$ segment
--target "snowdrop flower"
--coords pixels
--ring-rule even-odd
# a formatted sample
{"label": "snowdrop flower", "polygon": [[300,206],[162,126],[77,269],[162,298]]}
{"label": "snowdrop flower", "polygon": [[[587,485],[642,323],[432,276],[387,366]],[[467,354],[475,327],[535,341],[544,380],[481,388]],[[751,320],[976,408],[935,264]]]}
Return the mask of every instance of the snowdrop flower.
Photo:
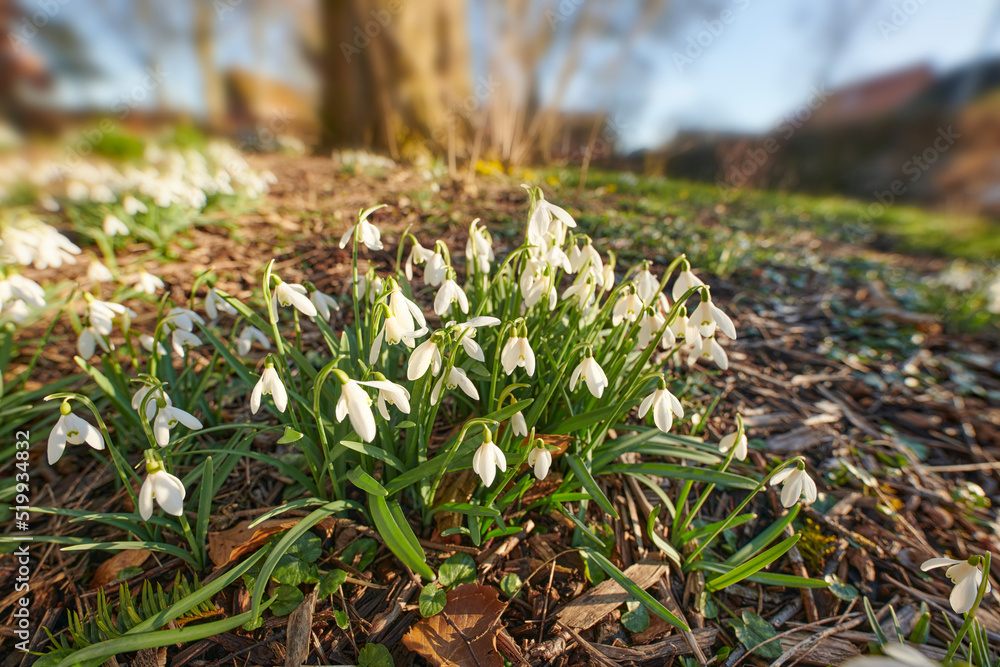
{"label": "snowdrop flower", "polygon": [[795,505],[804,494],[806,503],[813,503],[817,497],[817,488],[814,481],[810,478],[803,467],[788,467],[778,473],[771,478],[770,485],[774,486],[783,483],[780,499],[783,506],[789,508]]}
{"label": "snowdrop flower", "polygon": [[535,358],[534,353],[526,336],[526,332],[522,331],[522,336],[510,336],[501,353],[501,363],[506,374],[510,375],[516,367],[523,367],[529,376],[534,375],[535,365]]}
{"label": "snowdrop flower", "polygon": [[690,269],[690,265],[685,261],[684,264],[687,268],[681,271],[673,286],[672,293],[674,301],[678,301],[687,291],[694,287],[703,286],[704,284],[701,280],[694,275]]}
{"label": "snowdrop flower", "polygon": [[122,201],[123,210],[129,215],[133,216],[140,212],[144,213],[148,213],[148,210],[145,204],[131,195],[126,195]]}
{"label": "snowdrop flower", "polygon": [[165,288],[164,282],[159,278],[144,270],[139,272],[136,278],[136,291],[150,295],[155,295],[157,290]]}
{"label": "snowdrop flower", "polygon": [[87,273],[88,279],[94,283],[111,282],[115,279],[110,270],[99,260],[96,258],[92,258],[88,266]]}
{"label": "snowdrop flower", "polygon": [[425,248],[412,236],[413,241],[413,245],[404,265],[404,272],[408,280],[413,280],[412,269],[414,264],[421,265],[425,264],[435,255],[434,251]]}
{"label": "snowdrop flower", "polygon": [[478,391],[463,369],[455,367],[452,367],[448,373],[437,381],[432,391],[431,399],[432,403],[437,403],[441,393],[443,386],[450,390],[459,388],[472,399],[478,400],[479,396]]}
{"label": "snowdrop flower", "polygon": [[541,447],[535,447],[529,452],[527,460],[528,465],[533,467],[534,476],[539,480],[544,480],[548,474],[552,461],[552,454],[548,449],[543,446]]}
{"label": "snowdrop flower", "polygon": [[410,414],[410,406],[409,402],[410,394],[405,388],[399,385],[388,381],[380,374],[376,374],[377,379],[363,384],[378,390],[377,401],[377,408],[382,417],[388,421],[390,418],[387,405],[392,405],[398,408],[403,414]]}
{"label": "snowdrop flower", "polygon": [[356,225],[350,228],[342,237],[340,241],[340,248],[346,248],[356,233],[358,241],[373,251],[381,250],[383,245],[380,239],[380,231],[375,225],[368,221],[368,216],[377,209],[382,208],[382,206],[378,206],[364,211],[359,217]]}
{"label": "snowdrop flower", "polygon": [[24,277],[19,274],[12,274],[4,280],[0,280],[0,305],[6,302],[20,300],[35,308],[44,308],[46,304],[44,290],[37,282]]}
{"label": "snowdrop flower", "polygon": [[218,320],[220,312],[235,316],[237,313],[236,309],[224,298],[220,295],[215,287],[209,289],[204,301],[204,307],[211,321]]}
{"label": "snowdrop flower", "polygon": [[720,370],[727,370],[729,365],[728,357],[724,349],[713,336],[709,338],[701,338],[696,331],[692,334],[690,325],[686,337],[693,345],[692,351],[688,359],[689,365],[693,365],[699,357],[713,361]]}
{"label": "snowdrop flower", "polygon": [[658,388],[645,398],[639,406],[639,417],[643,419],[652,408],[654,423],[657,428],[666,434],[670,430],[674,417],[682,418],[684,414],[681,403],[666,387],[666,383],[661,379]]}
{"label": "snowdrop flower", "polygon": [[147,476],[142,485],[138,498],[139,512],[144,521],[148,521],[152,516],[154,499],[159,506],[170,515],[179,516],[183,514],[183,502],[186,495],[186,491],[181,481],[176,477],[164,470],[161,463],[153,458],[151,454],[147,452],[146,470]]}
{"label": "snowdrop flower", "polygon": [[309,293],[309,299],[313,304],[318,312],[318,316],[324,321],[329,321],[333,311],[340,311],[340,306],[334,298],[314,288]]}
{"label": "snowdrop flower", "polygon": [[653,304],[659,292],[659,282],[649,270],[648,262],[643,264],[643,269],[638,275],[636,280],[638,296],[644,304],[648,306]]}
{"label": "snowdrop flower", "polygon": [[94,330],[103,335],[107,336],[111,334],[114,316],[127,314],[131,317],[135,317],[135,313],[125,306],[120,304],[94,299],[91,295],[85,294],[87,301],[87,318],[90,325]]}
{"label": "snowdrop flower", "polygon": [[449,321],[448,326],[453,327],[458,338],[463,348],[470,357],[476,361],[485,362],[485,357],[482,349],[475,339],[476,329],[480,327],[500,325],[501,321],[497,318],[489,316],[477,316],[462,324],[457,324]]}
{"label": "snowdrop flower", "polygon": [[571,270],[575,273],[583,271],[589,275],[595,277],[598,285],[603,285],[604,279],[604,263],[599,253],[593,246],[589,237],[585,239],[585,244],[581,247],[574,246],[571,250],[568,256],[570,260]]}
{"label": "snowdrop flower", "polygon": [[161,403],[165,406],[171,406],[172,402],[169,396],[165,393],[161,387],[154,387],[147,385],[142,385],[133,396],[131,402],[131,407],[137,411],[142,410],[145,404],[145,415],[150,422],[153,421]]}
{"label": "snowdrop flower", "polygon": [[525,419],[521,411],[518,411],[511,417],[510,421],[512,433],[517,436],[526,437],[528,434],[528,430]]}
{"label": "snowdrop flower", "polygon": [[442,254],[438,252],[434,252],[427,260],[424,272],[424,280],[426,285],[435,287],[441,285],[445,279],[449,266],[446,262]]}
{"label": "snowdrop flower", "polygon": [[341,394],[335,409],[335,416],[338,422],[342,422],[346,415],[349,419],[352,427],[365,442],[371,442],[376,434],[376,427],[371,407],[372,401],[368,394],[361,385],[366,384],[349,379],[341,372],[334,371],[342,381]]}
{"label": "snowdrop flower", "polygon": [[282,306],[287,306],[291,305],[306,316],[311,318],[316,316],[318,312],[316,307],[313,303],[306,295],[307,290],[303,285],[287,283],[282,281],[275,287],[274,297],[275,301]]}
{"label": "snowdrop flower", "polygon": [[748,451],[748,440],[745,434],[738,430],[725,436],[719,442],[719,449],[722,454],[725,454],[735,447],[734,456],[737,460],[742,461],[746,459]]}
{"label": "snowdrop flower", "polygon": [[171,346],[175,355],[179,357],[184,357],[187,348],[194,347],[202,345],[202,342],[198,336],[190,332],[183,329],[178,328],[173,330],[171,337]]}
{"label": "snowdrop flower", "polygon": [[415,332],[420,327],[426,326],[426,320],[420,308],[411,300],[406,297],[399,288],[395,281],[390,279],[389,285],[391,290],[386,302],[390,314],[397,319],[402,329],[409,332]]}
{"label": "snowdrop flower", "polygon": [[483,442],[474,454],[472,465],[473,470],[481,479],[484,485],[488,487],[493,483],[497,471],[506,472],[506,458],[503,451],[493,442],[492,434],[488,428],[484,428],[483,435]]}
{"label": "snowdrop flower", "polygon": [[262,395],[272,395],[276,409],[283,413],[288,405],[287,393],[279,375],[269,359],[262,373],[251,394],[250,403],[252,414],[256,414],[260,407]]}
{"label": "snowdrop flower", "polygon": [[478,226],[479,220],[478,218],[471,223],[465,252],[468,264],[475,267],[480,273],[488,273],[490,269],[490,264],[496,258],[492,246],[492,238],[487,228]]}
{"label": "snowdrop flower", "polygon": [[102,334],[93,327],[89,326],[82,329],[78,338],[77,345],[77,350],[80,357],[84,359],[90,359],[95,353],[98,346],[105,353],[109,353],[116,348],[111,342],[106,335]]}
{"label": "snowdrop flower", "polygon": [[593,357],[591,349],[587,349],[585,357],[575,369],[571,376],[569,384],[570,391],[575,391],[576,386],[581,377],[583,377],[589,390],[594,397],[601,398],[605,389],[608,385],[608,378],[598,363]]}
{"label": "snowdrop flower", "polygon": [[154,348],[154,342],[156,343],[156,355],[166,355],[167,353],[166,349],[161,343],[154,340],[153,336],[146,334],[140,334],[139,339],[141,346],[148,352],[152,353]]}
{"label": "snowdrop flower", "polygon": [[265,334],[255,327],[251,326],[246,326],[239,335],[236,342],[237,351],[240,356],[247,356],[252,348],[252,344],[256,342],[266,349],[270,349],[271,345],[269,340]]}
{"label": "snowdrop flower", "polygon": [[414,347],[416,337],[420,337],[427,333],[427,327],[414,331],[409,331],[402,325],[397,317],[390,315],[385,320],[381,328],[372,343],[369,354],[369,364],[374,365],[378,359],[383,341],[390,345],[402,342],[408,347]]}
{"label": "snowdrop flower", "polygon": [[708,289],[702,292],[702,300],[690,316],[691,320],[698,325],[701,336],[705,338],[714,336],[717,327],[731,339],[735,339],[737,335],[733,322],[724,312],[712,303]]}
{"label": "snowdrop flower", "polygon": [[612,322],[615,327],[624,321],[635,322],[643,310],[643,302],[635,292],[634,288],[629,286],[624,289],[613,309],[612,316]]}
{"label": "snowdrop flower", "polygon": [[572,299],[576,299],[578,308],[582,311],[587,312],[596,301],[596,283],[593,275],[586,275],[581,273],[577,278],[573,284],[564,291],[562,296],[563,300]]}
{"label": "snowdrop flower", "polygon": [[844,663],[844,667],[941,667],[939,663],[930,659],[916,649],[906,645],[895,643],[889,643],[879,648],[885,655],[864,655],[853,658]]}
{"label": "snowdrop flower", "polygon": [[538,190],[538,197],[528,223],[527,236],[530,244],[541,248],[549,246],[551,241],[555,245],[561,245],[566,233],[566,228],[573,228],[577,226],[571,215],[564,209],[545,200],[540,190]]}
{"label": "snowdrop flower", "polygon": [[457,302],[463,313],[468,313],[469,306],[467,297],[464,292],[453,279],[450,278],[444,281],[435,298],[434,305],[434,311],[441,317],[450,310],[453,304]]}
{"label": "snowdrop flower", "polygon": [[640,320],[640,325],[637,340],[637,349],[645,349],[657,336],[662,328],[664,333],[660,340],[662,348],[667,349],[675,343],[675,339],[672,331],[668,328],[663,328],[666,322],[664,316],[657,311],[647,307],[644,314]]}
{"label": "snowdrop flower", "polygon": [[369,270],[368,274],[360,275],[356,284],[358,295],[367,299],[370,303],[374,303],[378,296],[382,293],[385,282],[382,278],[375,275],[374,270]]}
{"label": "snowdrop flower", "polygon": [[[969,612],[975,604],[979,588],[983,581],[982,558],[974,555],[967,560],[958,560],[947,558],[933,558],[926,561],[921,565],[921,570],[925,572],[935,568],[947,567],[945,574],[955,585],[949,599],[954,612],[961,614]],[[991,585],[987,581],[986,592],[991,592]]]}
{"label": "snowdrop flower", "polygon": [[48,464],[52,465],[57,462],[62,455],[67,444],[77,445],[85,443],[99,451],[105,448],[104,438],[99,430],[83,419],[72,414],[70,404],[64,401],[60,407],[61,416],[51,430],[47,445]]}
{"label": "snowdrop flower", "polygon": [[549,310],[554,309],[557,301],[556,287],[552,267],[542,260],[529,259],[527,263],[530,267],[533,263],[541,268],[536,272],[522,274],[521,285],[524,298],[524,303],[527,308],[532,308],[543,299],[546,299]]}
{"label": "snowdrop flower", "polygon": [[154,437],[157,443],[161,447],[165,447],[169,444],[170,434],[170,430],[175,427],[179,423],[187,427],[192,430],[197,430],[202,428],[202,424],[199,420],[189,413],[179,408],[169,405],[159,409],[153,422],[153,427]]}
{"label": "snowdrop flower", "polygon": [[129,234],[129,228],[119,219],[113,215],[109,214],[103,219],[102,229],[107,236],[115,236],[119,235],[126,236]]}
{"label": "snowdrop flower", "polygon": [[168,323],[172,328],[181,329],[187,332],[192,332],[195,324],[204,325],[205,323],[202,317],[192,310],[178,307],[174,307],[169,311],[167,316],[162,320]]}
{"label": "snowdrop flower", "polygon": [[407,372],[407,377],[409,381],[414,381],[424,376],[430,369],[432,376],[436,375],[440,372],[442,365],[442,357],[435,338],[433,337],[415,348],[408,361]]}

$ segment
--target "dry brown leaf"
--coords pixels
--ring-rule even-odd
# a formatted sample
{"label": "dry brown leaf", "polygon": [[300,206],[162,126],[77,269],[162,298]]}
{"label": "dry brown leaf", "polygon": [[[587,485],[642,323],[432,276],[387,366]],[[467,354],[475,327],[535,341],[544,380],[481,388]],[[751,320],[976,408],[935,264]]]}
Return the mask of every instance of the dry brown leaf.
{"label": "dry brown leaf", "polygon": [[447,602],[443,611],[437,615],[418,621],[401,640],[408,649],[420,655],[437,667],[502,667],[504,661],[496,647],[496,637],[500,623],[500,616],[505,607],[499,600],[496,590],[490,587],[471,583],[458,586],[447,594]]}
{"label": "dry brown leaf", "polygon": [[[208,555],[213,564],[218,567],[224,566],[246,554],[256,550],[264,544],[270,536],[294,527],[303,517],[290,517],[292,518],[267,520],[252,528],[249,527],[253,520],[246,520],[225,531],[208,533]],[[315,526],[313,530],[325,530],[328,534],[333,531],[336,523],[333,519],[324,519]]]}
{"label": "dry brown leaf", "polygon": [[97,569],[90,584],[91,589],[97,589],[117,580],[121,571],[126,568],[141,566],[151,555],[150,551],[142,549],[128,549],[119,552],[102,563]]}

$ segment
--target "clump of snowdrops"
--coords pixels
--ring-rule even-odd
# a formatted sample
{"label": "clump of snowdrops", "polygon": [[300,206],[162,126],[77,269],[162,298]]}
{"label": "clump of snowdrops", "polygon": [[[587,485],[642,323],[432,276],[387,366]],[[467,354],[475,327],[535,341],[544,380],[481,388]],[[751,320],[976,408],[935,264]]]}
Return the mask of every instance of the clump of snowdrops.
{"label": "clump of snowdrops", "polygon": [[[487,226],[474,219],[462,250],[408,228],[399,238],[393,265],[378,264],[385,243],[372,217],[381,206],[362,211],[339,243],[350,251],[351,277],[344,296],[322,293],[311,282],[286,282],[270,262],[262,271],[260,308],[213,287],[211,272],[198,277],[189,303],[175,307],[163,300],[155,330],[136,331],[129,306],[85,294],[77,361],[106,395],[105,410],[83,395],[58,392],[61,417],[48,442],[50,463],[85,445],[112,465],[133,509],[110,513],[41,509],[110,525],[130,534],[120,542],[51,537],[71,550],[143,548],[178,556],[197,570],[207,566],[206,537],[215,496],[243,456],[271,466],[290,481],[282,504],[260,519],[291,509],[313,509],[266,554],[255,581],[250,618],[257,620],[267,596],[269,574],[295,539],[332,513],[355,512],[369,522],[400,561],[427,581],[435,579],[408,516],[428,527],[440,511],[460,515],[462,524],[446,531],[476,544],[520,531],[519,520],[528,510],[562,511],[577,528],[573,544],[591,564],[622,583],[647,608],[680,628],[686,624],[626,578],[609,559],[613,545],[599,526],[617,511],[604,493],[604,477],[626,474],[661,499],[646,528],[654,545],[679,568],[705,570],[709,594],[745,579],[770,585],[825,586],[825,582],[765,571],[798,541],[797,534],[772,545],[796,517],[800,502],[815,501],[818,491],[801,458],[780,462],[762,478],[744,466],[749,444],[740,420],[718,444],[675,433],[685,416],[683,378],[703,365],[728,368],[725,340],[737,337],[737,327],[683,255],[661,270],[645,262],[624,269],[580,233],[571,214],[530,188],[530,211],[521,244],[501,253]],[[780,503],[789,510],[752,540],[728,552],[716,542],[721,533],[756,517],[743,509],[768,486],[780,486]],[[698,516],[719,488],[735,492],[742,501],[725,520],[706,525]],[[477,488],[457,500],[443,493],[455,472],[471,468],[480,479]],[[265,431],[274,431],[281,452],[265,452],[251,445]],[[524,502],[526,491],[545,480],[542,499]],[[330,325],[340,307],[345,326]]]}

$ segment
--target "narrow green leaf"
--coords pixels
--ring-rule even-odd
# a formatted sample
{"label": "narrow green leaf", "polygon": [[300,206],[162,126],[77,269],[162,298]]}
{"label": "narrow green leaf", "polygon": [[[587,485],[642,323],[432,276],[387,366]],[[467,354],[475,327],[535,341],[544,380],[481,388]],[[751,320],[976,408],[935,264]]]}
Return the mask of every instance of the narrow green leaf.
{"label": "narrow green leaf", "polygon": [[608,467],[600,474],[627,473],[641,473],[663,477],[690,480],[734,489],[751,490],[756,488],[757,482],[749,478],[732,473],[713,470],[690,466],[683,466],[661,463],[643,463],[639,464],[616,464]]}
{"label": "narrow green leaf", "polygon": [[706,582],[706,590],[714,592],[736,583],[766,567],[784,555],[800,539],[800,535],[796,534],[746,562],[727,573]]}
{"label": "narrow green leaf", "polygon": [[726,564],[734,566],[745,561],[758,553],[784,532],[786,528],[797,516],[801,506],[796,504],[786,515],[780,518],[725,560]]}
{"label": "narrow green leaf", "polygon": [[369,494],[369,505],[374,524],[384,542],[397,557],[413,571],[425,579],[432,581],[435,577],[434,573],[427,564],[425,555],[407,521],[398,522],[383,495]]}
{"label": "narrow green leaf", "polygon": [[585,550],[588,557],[594,560],[604,571],[647,609],[675,627],[686,632],[690,630],[686,623],[672,613],[657,600],[644,590],[639,587],[603,555],[591,549]]}
{"label": "narrow green leaf", "polygon": [[620,518],[612,504],[600,488],[584,463],[577,457],[571,454],[566,454],[564,458],[566,459],[573,473],[597,504],[598,506],[615,519]]}
{"label": "narrow green leaf", "polygon": [[348,479],[357,487],[369,494],[384,497],[389,494],[383,486],[360,467],[353,467],[347,474]]}

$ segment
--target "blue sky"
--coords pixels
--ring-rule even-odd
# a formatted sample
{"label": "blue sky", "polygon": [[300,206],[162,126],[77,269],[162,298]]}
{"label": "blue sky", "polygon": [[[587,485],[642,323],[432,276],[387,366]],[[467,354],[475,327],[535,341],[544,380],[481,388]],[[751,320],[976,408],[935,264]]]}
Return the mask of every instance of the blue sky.
{"label": "blue sky", "polygon": [[[671,0],[667,11],[640,33],[613,84],[608,84],[606,69],[622,50],[613,28],[588,41],[583,60],[562,105],[571,110],[610,109],[624,150],[659,146],[680,129],[758,132],[776,126],[782,118],[810,101],[818,87],[828,89],[923,62],[942,72],[978,58],[1000,55],[1000,0],[721,0],[711,5]],[[62,80],[55,93],[58,102],[71,106],[111,106],[144,78],[143,48],[162,31],[175,30],[179,38],[164,40],[163,58],[167,75],[162,94],[172,107],[200,111],[203,107],[197,62],[186,32],[191,24],[189,3],[170,4],[167,20],[138,34],[115,22],[115,17],[126,15],[132,5],[128,0],[76,1],[59,6],[59,19],[70,23],[86,41],[91,58],[106,75],[88,83]],[[231,11],[219,19],[218,57],[221,67],[240,66],[308,86],[308,69],[292,39],[296,24],[277,7],[264,23],[266,49],[261,54],[248,47],[253,27],[245,11]],[[849,19],[848,37],[832,58],[824,42],[836,12]],[[499,0],[470,0],[470,42],[481,45],[482,3]],[[628,25],[636,11],[636,1],[613,3],[608,25]],[[543,93],[552,86],[561,53],[558,45],[542,70]],[[684,60],[688,46],[700,38],[705,46],[691,61]],[[718,34],[708,35],[703,21],[708,21]],[[25,7],[41,7],[41,0],[32,0]],[[727,24],[721,23],[723,9],[729,11]]]}

